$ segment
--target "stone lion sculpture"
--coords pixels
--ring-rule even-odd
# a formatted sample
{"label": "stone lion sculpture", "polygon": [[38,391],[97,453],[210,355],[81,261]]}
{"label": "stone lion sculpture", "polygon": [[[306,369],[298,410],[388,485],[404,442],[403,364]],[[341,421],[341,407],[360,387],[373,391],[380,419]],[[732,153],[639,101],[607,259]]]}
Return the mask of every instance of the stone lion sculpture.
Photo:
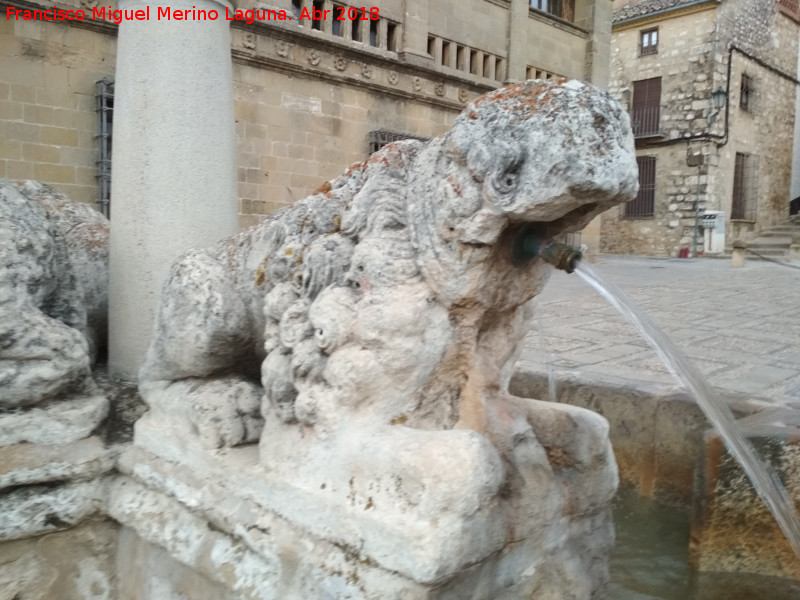
{"label": "stone lion sculpture", "polygon": [[[365,540],[380,538],[367,552],[372,559],[416,572],[420,581],[436,582],[466,565],[503,560],[527,597],[590,597],[600,581],[613,534],[606,510],[616,488],[616,471],[603,418],[582,409],[512,397],[507,392],[508,380],[531,315],[530,302],[553,269],[540,258],[519,254],[520,240],[533,230],[543,239],[581,228],[596,215],[635,196],[638,176],[629,118],[609,94],[578,81],[526,81],[483,95],[466,108],[446,134],[427,142],[409,141],[390,144],[305,199],[209,249],[190,251],[174,264],[163,291],[153,339],[140,373],[140,391],[151,408],[149,423],[171,423],[170,430],[212,449],[257,441],[265,477],[321,498]],[[374,532],[397,528],[430,559],[417,568],[403,563],[411,556]],[[525,557],[533,547],[543,559],[535,569]]]}
{"label": "stone lion sculpture", "polygon": [[[539,224],[549,236],[581,228],[600,212],[632,198],[638,185],[628,117],[608,94],[576,81],[519,83],[480,97],[459,116],[450,132],[429,142],[409,141],[390,144],[307,198],[207,250],[192,250],[174,265],[163,293],[153,341],[141,370],[141,389],[150,403],[181,415],[210,448],[258,440],[264,417],[287,426],[311,426],[321,435],[332,432],[347,414],[366,411],[386,422],[430,429],[485,428],[485,392],[501,388],[509,373],[504,370],[526,328],[525,304],[539,292],[551,269],[540,260],[513,261],[514,242],[532,224]],[[186,398],[175,406],[171,398]]]}
{"label": "stone lion sculpture", "polygon": [[14,409],[32,406],[51,399],[61,399],[95,393],[90,370],[99,345],[103,345],[107,326],[108,220],[90,206],[73,202],[52,187],[33,181],[16,183],[0,179],[0,307],[0,409]]}

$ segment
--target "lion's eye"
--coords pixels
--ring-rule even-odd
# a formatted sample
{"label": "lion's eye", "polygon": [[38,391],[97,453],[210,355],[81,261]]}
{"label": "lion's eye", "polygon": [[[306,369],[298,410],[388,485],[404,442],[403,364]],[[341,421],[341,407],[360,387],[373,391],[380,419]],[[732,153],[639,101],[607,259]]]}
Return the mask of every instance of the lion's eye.
{"label": "lion's eye", "polygon": [[498,192],[505,194],[509,193],[515,190],[518,184],[520,174],[519,173],[520,169],[519,165],[514,165],[495,179],[495,186]]}

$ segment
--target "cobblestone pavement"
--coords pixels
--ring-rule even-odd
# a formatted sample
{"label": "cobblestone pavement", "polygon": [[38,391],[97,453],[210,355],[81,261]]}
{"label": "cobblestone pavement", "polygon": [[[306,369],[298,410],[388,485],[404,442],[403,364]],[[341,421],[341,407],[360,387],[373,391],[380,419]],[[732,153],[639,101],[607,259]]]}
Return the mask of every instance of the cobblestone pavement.
{"label": "cobblestone pavement", "polygon": [[[770,263],[750,260],[741,268],[733,269],[727,259],[672,259],[602,256],[595,266],[598,271],[628,294],[673,340],[721,390],[741,393],[783,404],[794,403],[800,408],[800,270]],[[642,336],[598,294],[576,276],[556,271],[538,299],[533,329],[529,334],[520,359],[520,367],[535,372],[547,372],[549,365],[557,375],[575,371],[587,377],[596,374],[606,377],[673,383],[672,377]]]}

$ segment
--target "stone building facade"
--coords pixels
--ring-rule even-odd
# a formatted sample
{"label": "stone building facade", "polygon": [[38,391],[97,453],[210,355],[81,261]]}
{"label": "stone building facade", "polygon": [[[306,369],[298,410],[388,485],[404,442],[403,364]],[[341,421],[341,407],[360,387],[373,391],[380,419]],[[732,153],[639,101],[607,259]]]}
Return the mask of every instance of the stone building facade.
{"label": "stone building facade", "polygon": [[[283,11],[294,20],[257,19],[231,21],[241,226],[248,226],[283,205],[303,197],[384,142],[399,137],[431,137],[444,132],[469,100],[508,81],[565,76],[607,85],[612,0],[474,0],[435,2],[428,0],[335,1],[329,0],[274,0],[267,5],[244,0],[236,8]],[[20,0],[2,0],[0,31],[0,176],[13,179],[32,178],[56,185],[76,200],[96,203],[107,192],[107,181],[98,179],[98,162],[103,145],[110,160],[113,87],[117,26],[107,11],[104,18],[92,18],[100,4],[90,0],[72,0],[64,6],[86,11],[84,20],[48,21],[6,17],[14,10],[34,9],[34,4]],[[105,108],[108,135],[104,135],[98,112],[98,81],[107,79]],[[323,19],[296,19],[314,9],[331,12]],[[380,17],[375,19],[351,19],[355,14]]]}
{"label": "stone building facade", "polygon": [[[638,0],[615,3],[613,22],[610,91],[630,107],[639,158],[641,191],[637,200],[603,215],[601,230],[601,250],[606,252],[674,256],[719,249],[703,244],[702,215],[709,211],[725,212],[725,244],[728,248],[734,239],[747,239],[765,228],[787,220],[789,213],[799,28],[797,3],[789,0]],[[712,94],[719,89],[726,93],[726,104],[720,111],[713,107]]]}

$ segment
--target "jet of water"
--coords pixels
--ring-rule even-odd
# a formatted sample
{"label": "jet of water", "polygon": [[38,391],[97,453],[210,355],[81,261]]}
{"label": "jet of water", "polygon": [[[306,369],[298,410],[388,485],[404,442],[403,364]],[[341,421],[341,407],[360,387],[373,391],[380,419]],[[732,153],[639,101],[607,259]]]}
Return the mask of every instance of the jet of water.
{"label": "jet of water", "polygon": [[687,387],[706,416],[723,438],[729,451],[739,461],[758,494],[770,510],[796,554],[800,559],[800,521],[793,502],[775,472],[761,460],[736,423],[730,408],[701,372],[688,360],[665,333],[614,284],[606,280],[589,265],[582,261],[577,264],[576,273],[640,330],[643,336],[657,353],[673,375]]}
{"label": "jet of water", "polygon": [[553,364],[552,357],[548,349],[546,339],[544,333],[543,321],[541,316],[541,312],[537,311],[538,334],[540,342],[540,346],[545,359],[548,381],[549,398],[551,402],[557,402],[557,378]]}

